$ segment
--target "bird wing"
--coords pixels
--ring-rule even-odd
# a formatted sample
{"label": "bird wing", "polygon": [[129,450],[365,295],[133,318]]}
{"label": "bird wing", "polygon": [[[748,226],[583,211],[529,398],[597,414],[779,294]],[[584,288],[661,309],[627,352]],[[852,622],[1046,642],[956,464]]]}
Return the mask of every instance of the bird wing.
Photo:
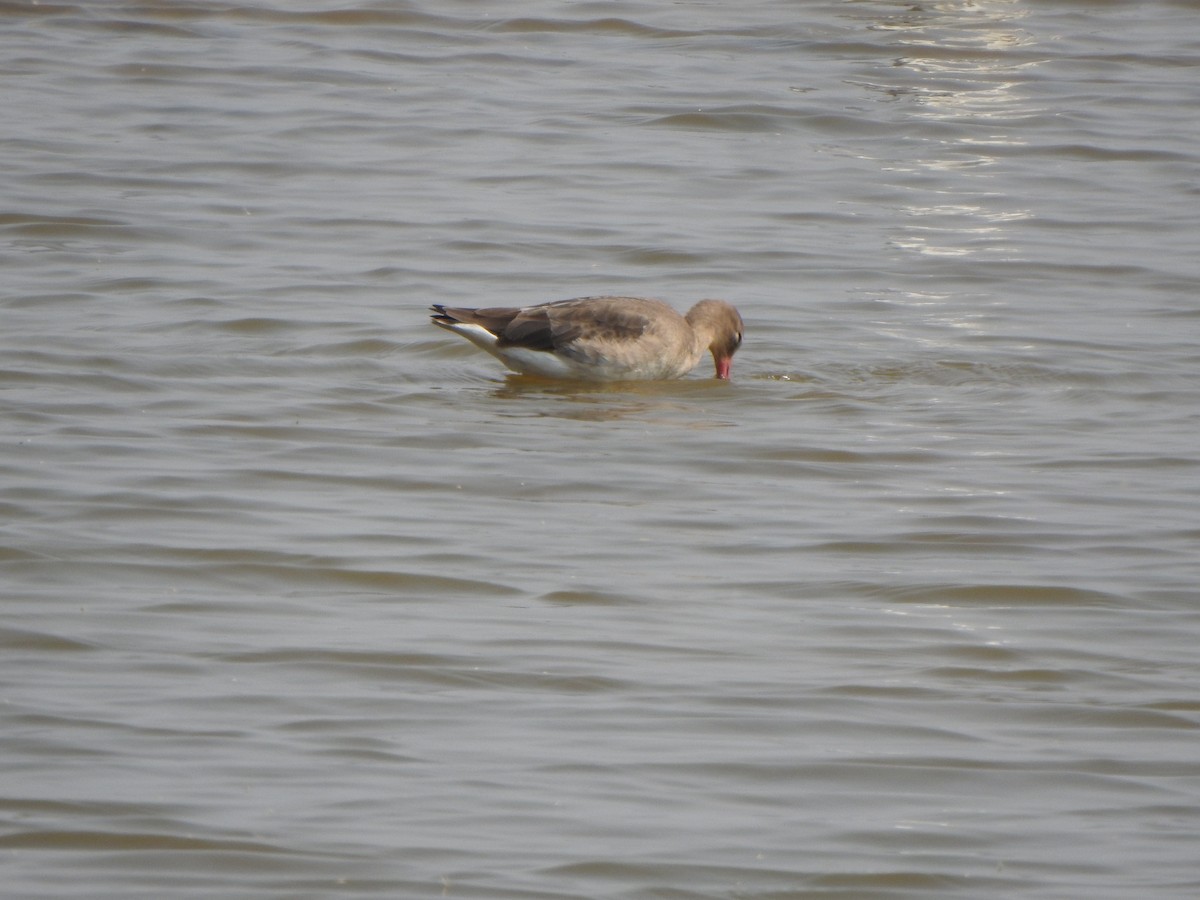
{"label": "bird wing", "polygon": [[435,321],[445,325],[466,324],[480,326],[497,337],[497,348],[513,347],[550,352],[561,351],[578,342],[610,344],[636,340],[644,335],[651,323],[651,317],[637,306],[630,306],[628,298],[595,297],[560,301],[528,307],[453,308],[435,305]]}

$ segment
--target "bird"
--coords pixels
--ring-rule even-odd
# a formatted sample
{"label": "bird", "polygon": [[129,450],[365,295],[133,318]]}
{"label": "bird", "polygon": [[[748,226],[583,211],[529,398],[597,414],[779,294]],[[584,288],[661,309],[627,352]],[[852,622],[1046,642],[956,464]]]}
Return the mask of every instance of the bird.
{"label": "bird", "polygon": [[437,304],[430,306],[432,323],[461,336],[498,359],[516,373],[552,378],[600,382],[676,379],[687,374],[698,365],[705,353],[711,351],[718,379],[730,379],[731,359],[742,342],[744,326],[739,312],[725,300],[701,299],[684,316],[661,300],[621,296],[593,296],[520,307],[460,308]]}

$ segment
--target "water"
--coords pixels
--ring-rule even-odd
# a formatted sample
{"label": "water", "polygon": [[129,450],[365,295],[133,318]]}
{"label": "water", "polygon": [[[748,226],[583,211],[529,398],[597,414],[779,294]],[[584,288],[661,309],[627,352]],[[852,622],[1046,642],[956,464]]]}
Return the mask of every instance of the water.
{"label": "water", "polygon": [[[10,4],[0,9],[4,89],[0,407],[2,547],[0,847],[11,897],[944,898],[1193,898],[1200,891],[1198,726],[1200,264],[1195,249],[1200,170],[1194,3],[969,2],[374,4],[196,2]],[[748,322],[732,380],[587,388],[525,381],[425,321],[427,303],[510,304],[603,293],[732,300]]]}

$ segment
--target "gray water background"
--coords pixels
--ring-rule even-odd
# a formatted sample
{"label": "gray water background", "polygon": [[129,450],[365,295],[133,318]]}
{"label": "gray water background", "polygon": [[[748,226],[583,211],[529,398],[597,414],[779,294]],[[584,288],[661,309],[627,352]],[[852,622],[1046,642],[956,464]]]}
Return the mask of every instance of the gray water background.
{"label": "gray water background", "polygon": [[[1006,0],[791,2],[66,2],[0,4],[0,604],[0,862],[11,898],[314,897],[609,898],[1053,898],[1190,900],[1200,894],[1200,252],[1200,5]],[[735,302],[748,323],[732,379],[595,388],[525,381],[426,321],[427,304],[520,304],[605,292]]]}

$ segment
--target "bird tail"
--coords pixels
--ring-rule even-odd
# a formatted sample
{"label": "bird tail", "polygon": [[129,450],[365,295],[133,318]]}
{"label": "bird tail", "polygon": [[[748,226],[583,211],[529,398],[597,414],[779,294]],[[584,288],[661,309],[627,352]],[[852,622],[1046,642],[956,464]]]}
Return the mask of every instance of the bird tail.
{"label": "bird tail", "polygon": [[439,325],[448,326],[460,323],[460,319],[453,315],[453,311],[449,311],[443,304],[431,304],[430,309],[432,322]]}

